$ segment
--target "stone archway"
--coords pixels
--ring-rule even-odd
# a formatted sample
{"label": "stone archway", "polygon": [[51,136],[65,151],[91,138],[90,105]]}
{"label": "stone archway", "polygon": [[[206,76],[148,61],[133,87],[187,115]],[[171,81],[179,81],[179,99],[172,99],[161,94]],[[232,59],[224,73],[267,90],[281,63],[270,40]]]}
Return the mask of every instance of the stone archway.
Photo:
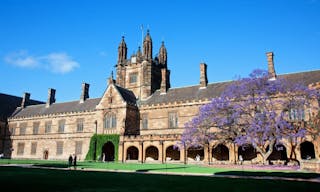
{"label": "stone archway", "polygon": [[[282,160],[286,161],[288,160],[287,156],[286,147],[282,144],[275,144],[273,148],[273,151],[267,159],[268,160],[274,161],[275,160]],[[265,149],[268,151],[269,146]]]}
{"label": "stone archway", "polygon": [[252,145],[251,144],[248,144],[240,146],[238,148],[238,158],[239,158],[241,154],[243,160],[251,160],[257,157],[257,155],[256,151]]}
{"label": "stone archway", "polygon": [[227,146],[226,148],[226,146],[222,144],[218,144],[215,148],[212,149],[212,157],[216,159],[216,160],[223,161],[228,161],[229,159],[229,150]]}
{"label": "stone archway", "polygon": [[115,155],[115,148],[113,143],[109,141],[103,145],[102,150],[102,160],[105,161],[114,161]]}
{"label": "stone archway", "polygon": [[301,142],[300,147],[301,159],[307,160],[314,159],[315,159],[315,152],[313,143],[308,141],[306,141],[302,143]]}
{"label": "stone archway", "polygon": [[43,153],[43,159],[47,160],[49,156],[49,151],[47,150],[46,149]]}
{"label": "stone archway", "polygon": [[177,148],[176,150],[172,144],[171,146],[167,147],[166,152],[166,161],[177,160],[175,161],[180,160],[180,152]]}
{"label": "stone archway", "polygon": [[204,159],[204,149],[202,148],[192,148],[192,147],[187,150],[187,155],[188,161],[203,161]]}
{"label": "stone archway", "polygon": [[126,160],[138,160],[139,155],[139,151],[137,147],[133,146],[130,146],[127,150],[127,155]]}
{"label": "stone archway", "polygon": [[158,149],[154,146],[149,146],[147,149],[146,147],[145,160],[158,160],[159,158],[159,153]]}

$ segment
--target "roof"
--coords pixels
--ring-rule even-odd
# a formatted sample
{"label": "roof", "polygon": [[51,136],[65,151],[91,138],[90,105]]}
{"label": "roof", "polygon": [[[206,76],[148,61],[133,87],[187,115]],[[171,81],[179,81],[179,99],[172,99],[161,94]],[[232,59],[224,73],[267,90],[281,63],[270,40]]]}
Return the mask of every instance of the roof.
{"label": "roof", "polygon": [[207,88],[203,88],[201,89],[199,85],[179,88],[169,89],[168,90],[166,94],[161,94],[159,90],[158,90],[149,98],[148,99],[141,102],[142,105],[148,105],[164,103],[169,103],[179,101],[186,101],[199,100],[216,97],[220,96],[221,92],[233,81],[228,81],[230,82],[226,82],[207,84]]}
{"label": "roof", "polygon": [[21,107],[17,108],[15,112],[12,114],[11,118],[18,118],[22,117],[39,116],[53,114],[63,113],[74,112],[79,112],[95,110],[97,104],[100,102],[101,98],[97,98],[95,99],[88,99],[81,103],[79,101],[74,101],[62,103],[54,103],[49,106],[51,107],[46,107],[46,104],[28,106],[22,109]]}
{"label": "roof", "polygon": [[313,70],[315,71],[310,71],[294,73],[278,75],[278,77],[282,77],[286,79],[291,82],[296,83],[300,82],[307,86],[313,83],[320,82],[320,70]]}
{"label": "roof", "polygon": [[[9,116],[15,111],[17,107],[21,106],[22,101],[22,97],[19,97],[11,95],[0,93],[0,121],[6,121]],[[28,100],[30,101],[26,102],[26,105],[30,105],[41,104],[44,102],[33,100]]]}
{"label": "roof", "polygon": [[[169,89],[166,94],[161,94],[159,90],[158,90],[146,100],[141,101],[141,105],[147,105],[169,103],[178,102],[182,102],[196,100],[203,100],[212,98],[220,96],[227,86],[233,82],[231,81],[227,81],[225,82],[221,82],[208,84],[206,88],[200,88],[200,85]],[[96,106],[100,103],[101,98],[94,99],[88,99],[81,103],[79,101],[75,101],[62,103],[53,103],[50,107],[46,108],[46,104],[35,105],[22,108],[18,107],[14,113],[12,114],[11,118],[28,117],[33,116],[37,116],[62,113],[75,112],[90,111],[95,110]],[[320,70],[312,71],[296,73],[288,74],[278,75],[278,79],[282,77],[289,80],[291,82],[300,82],[300,81],[306,85],[317,82],[320,82]],[[136,98],[133,92],[124,88],[114,85],[119,92],[124,100],[129,104],[136,104]],[[21,99],[20,97],[19,104],[14,107],[20,106]],[[11,113],[15,110],[13,109]]]}
{"label": "roof", "polygon": [[[199,85],[179,88],[169,89],[166,94],[160,94],[160,91],[158,90],[149,98],[146,100],[141,102],[142,105],[153,105],[165,103],[182,102],[187,101],[208,99],[220,96],[226,87],[232,83],[232,81],[225,81],[227,82],[212,83],[207,85],[207,88],[201,89]],[[320,69],[315,71],[311,71],[295,73],[288,74],[278,75],[278,78],[284,78],[291,82],[297,83],[300,82],[307,86],[312,83],[320,82]]]}
{"label": "roof", "polygon": [[136,98],[133,92],[127,89],[117,86],[115,86],[118,90],[122,97],[127,103],[132,104],[136,104]]}

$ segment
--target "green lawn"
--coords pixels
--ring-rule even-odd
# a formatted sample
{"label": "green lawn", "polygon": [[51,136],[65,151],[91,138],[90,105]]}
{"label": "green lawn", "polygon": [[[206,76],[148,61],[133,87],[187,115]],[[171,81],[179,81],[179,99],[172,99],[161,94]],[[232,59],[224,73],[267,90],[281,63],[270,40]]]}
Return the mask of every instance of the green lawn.
{"label": "green lawn", "polygon": [[292,192],[297,191],[318,191],[320,187],[319,183],[295,181],[274,180],[227,178],[222,178],[194,176],[183,176],[147,174],[125,173],[100,172],[92,171],[66,170],[39,169],[35,168],[5,167],[0,167],[0,184],[2,190],[21,191],[124,191],[155,191],[167,191],[165,192],[176,191],[226,191],[230,192],[235,191],[240,192],[244,191],[248,192],[253,191],[279,191],[284,192],[288,191]]}

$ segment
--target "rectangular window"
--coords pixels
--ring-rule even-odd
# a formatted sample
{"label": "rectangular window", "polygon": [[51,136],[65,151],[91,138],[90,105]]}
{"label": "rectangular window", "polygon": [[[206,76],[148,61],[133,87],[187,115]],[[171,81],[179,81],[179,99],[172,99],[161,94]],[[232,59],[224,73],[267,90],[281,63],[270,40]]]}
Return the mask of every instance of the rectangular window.
{"label": "rectangular window", "polygon": [[82,141],[76,141],[75,150],[75,154],[77,155],[82,154]]}
{"label": "rectangular window", "polygon": [[26,133],[26,127],[21,127],[20,130],[20,135],[25,135]]}
{"label": "rectangular window", "polygon": [[116,116],[115,114],[110,114],[105,116],[104,124],[104,128],[107,129],[112,128],[116,128],[117,121]]}
{"label": "rectangular window", "polygon": [[18,143],[17,149],[18,147],[17,151],[17,155],[23,155],[24,153],[24,151],[25,143]]}
{"label": "rectangular window", "polygon": [[56,151],[56,155],[62,155],[63,153],[63,142],[61,141],[57,141],[57,143],[56,148],[57,146]]}
{"label": "rectangular window", "polygon": [[58,131],[59,133],[63,133],[65,129],[65,120],[60,120],[59,123],[58,127]]}
{"label": "rectangular window", "polygon": [[129,76],[129,83],[131,84],[132,83],[136,83],[137,81],[137,73],[131,73]]}
{"label": "rectangular window", "polygon": [[39,128],[40,122],[34,122],[33,125],[33,134],[35,135],[39,133]]}
{"label": "rectangular window", "polygon": [[36,142],[32,142],[31,145],[31,155],[35,155],[36,153],[37,147],[37,143]]}
{"label": "rectangular window", "polygon": [[10,124],[9,126],[9,130],[11,135],[15,135],[15,131],[17,126],[17,124]]}
{"label": "rectangular window", "polygon": [[149,115],[146,114],[142,115],[142,129],[148,129],[148,116]]}
{"label": "rectangular window", "polygon": [[177,128],[178,126],[178,116],[176,112],[170,112],[169,115],[169,128]]}
{"label": "rectangular window", "polygon": [[83,132],[84,124],[84,120],[82,119],[78,119],[77,122],[77,132]]}
{"label": "rectangular window", "polygon": [[45,125],[45,133],[51,133],[51,126],[52,126],[51,122],[46,122]]}

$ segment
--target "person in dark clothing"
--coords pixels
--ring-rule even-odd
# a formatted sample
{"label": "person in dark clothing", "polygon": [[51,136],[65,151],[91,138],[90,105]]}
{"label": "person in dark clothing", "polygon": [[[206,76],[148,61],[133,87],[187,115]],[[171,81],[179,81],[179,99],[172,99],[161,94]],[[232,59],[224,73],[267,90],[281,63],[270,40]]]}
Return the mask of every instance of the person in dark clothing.
{"label": "person in dark clothing", "polygon": [[75,155],[73,159],[73,165],[75,169],[77,165],[77,156]]}
{"label": "person in dark clothing", "polygon": [[68,166],[71,167],[73,162],[73,158],[72,155],[70,155],[68,161]]}

